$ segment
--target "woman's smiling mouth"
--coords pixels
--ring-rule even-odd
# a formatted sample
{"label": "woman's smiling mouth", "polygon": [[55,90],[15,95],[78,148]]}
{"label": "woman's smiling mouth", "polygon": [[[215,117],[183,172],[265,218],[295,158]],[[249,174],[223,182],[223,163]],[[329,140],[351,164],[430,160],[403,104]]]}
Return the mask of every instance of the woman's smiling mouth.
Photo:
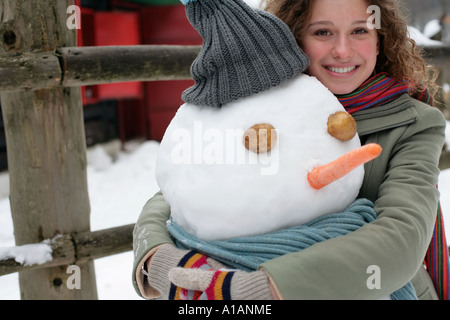
{"label": "woman's smiling mouth", "polygon": [[354,65],[356,66],[342,67],[337,67],[329,66],[325,66],[326,69],[335,73],[342,74],[348,73],[358,68],[360,66]]}

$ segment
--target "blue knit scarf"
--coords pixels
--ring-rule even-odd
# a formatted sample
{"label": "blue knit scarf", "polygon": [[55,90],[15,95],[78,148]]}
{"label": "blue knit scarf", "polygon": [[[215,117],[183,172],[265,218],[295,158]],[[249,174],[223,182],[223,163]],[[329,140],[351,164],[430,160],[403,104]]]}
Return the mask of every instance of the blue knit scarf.
{"label": "blue knit scarf", "polygon": [[[200,252],[230,267],[248,271],[256,270],[261,263],[291,252],[297,252],[307,248],[316,243],[347,234],[358,229],[376,218],[372,202],[366,199],[358,199],[342,212],[319,217],[303,225],[269,233],[264,235],[237,238],[226,240],[205,242],[189,234],[173,221],[169,219],[167,226],[169,231],[175,239],[178,247]],[[391,300],[418,300],[412,284],[408,284],[391,294]]]}

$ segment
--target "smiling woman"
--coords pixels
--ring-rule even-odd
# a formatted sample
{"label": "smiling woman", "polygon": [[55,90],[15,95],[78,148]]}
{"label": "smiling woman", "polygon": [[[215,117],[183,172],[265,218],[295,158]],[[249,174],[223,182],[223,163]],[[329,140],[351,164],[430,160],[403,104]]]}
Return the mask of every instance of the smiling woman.
{"label": "smiling woman", "polygon": [[[314,56],[317,52],[309,52],[308,58],[318,60],[316,67],[311,62],[311,73],[316,71],[331,81],[334,75],[340,82],[345,80],[336,77],[346,78],[350,74],[357,76],[361,73],[359,63],[371,61],[364,51],[359,51],[350,44],[359,43],[371,35],[376,35],[377,45],[376,60],[375,68],[369,75],[386,72],[395,79],[399,81],[407,81],[410,90],[419,95],[425,91],[428,95],[428,102],[433,101],[439,88],[436,82],[438,71],[434,66],[424,64],[422,49],[417,47],[415,41],[409,38],[406,18],[403,13],[407,11],[398,1],[386,0],[316,0],[304,0],[295,2],[280,0],[266,0],[266,10],[280,17],[290,28],[296,38],[297,42],[304,51],[309,50],[313,42],[309,40],[307,49],[305,41],[311,38],[329,43],[339,35],[330,27],[338,27],[339,20],[346,22],[351,34],[347,34],[347,41],[340,42],[340,48],[332,53],[340,52],[353,55],[353,61],[336,61],[340,56],[334,56],[323,61],[319,60],[324,50],[325,44],[315,49],[319,54],[318,58]],[[315,26],[318,32],[315,36],[308,34],[308,27],[313,27],[316,22],[324,25]],[[345,86],[343,83],[340,93],[335,92],[330,88],[335,94],[345,94]],[[347,10],[342,10],[347,2]],[[347,17],[347,22],[340,17]],[[323,70],[328,67],[333,70]],[[369,59],[361,61],[361,58]]]}
{"label": "smiling woman", "polygon": [[[363,1],[329,0],[319,0],[314,2],[310,21],[301,37],[302,48],[311,60],[307,73],[316,77],[335,94],[347,94],[354,90],[373,73],[376,64],[378,51],[378,37],[376,29],[369,28],[368,23],[370,16],[367,12],[367,4]],[[334,6],[335,10],[329,11],[330,5]]]}

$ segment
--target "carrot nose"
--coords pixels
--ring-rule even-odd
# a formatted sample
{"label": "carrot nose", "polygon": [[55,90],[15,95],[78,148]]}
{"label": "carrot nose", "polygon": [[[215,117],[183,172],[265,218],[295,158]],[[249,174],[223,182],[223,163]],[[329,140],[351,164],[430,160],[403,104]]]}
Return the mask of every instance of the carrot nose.
{"label": "carrot nose", "polygon": [[327,164],[314,168],[308,175],[308,180],[311,186],[315,189],[320,189],[337,180],[349,173],[356,168],[372,160],[380,155],[382,150],[381,146],[374,143],[370,143],[347,153],[335,160]]}

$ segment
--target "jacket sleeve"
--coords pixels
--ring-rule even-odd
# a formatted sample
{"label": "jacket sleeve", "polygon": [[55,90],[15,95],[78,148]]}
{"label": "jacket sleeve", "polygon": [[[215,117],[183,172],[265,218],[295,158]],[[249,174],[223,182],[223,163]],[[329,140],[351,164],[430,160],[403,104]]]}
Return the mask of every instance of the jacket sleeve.
{"label": "jacket sleeve", "polygon": [[[439,173],[438,162],[444,140],[445,121],[440,111],[430,107],[423,107],[418,110],[417,121],[409,125],[396,128],[395,139],[391,139],[382,144],[385,167],[378,172],[373,172],[368,175],[381,175],[380,184],[375,183],[378,193],[375,202],[376,220],[347,235],[318,243],[300,252],[286,255],[264,263],[259,267],[270,274],[278,290],[285,299],[379,299],[387,296],[409,282],[422,266],[423,260],[431,238],[435,222],[439,193],[436,187]],[[380,284],[379,289],[368,285],[374,270],[372,266],[378,267]],[[375,140],[382,134],[372,134]],[[364,181],[370,186],[372,181]]]}
{"label": "jacket sleeve", "polygon": [[133,245],[134,259],[132,275],[132,280],[134,288],[139,295],[145,298],[157,298],[159,293],[148,285],[144,280],[141,270],[143,265],[148,258],[153,254],[157,247],[163,244],[173,244],[173,241],[166,227],[166,222],[170,216],[170,207],[166,202],[161,192],[158,192],[145,204],[133,230]]}

